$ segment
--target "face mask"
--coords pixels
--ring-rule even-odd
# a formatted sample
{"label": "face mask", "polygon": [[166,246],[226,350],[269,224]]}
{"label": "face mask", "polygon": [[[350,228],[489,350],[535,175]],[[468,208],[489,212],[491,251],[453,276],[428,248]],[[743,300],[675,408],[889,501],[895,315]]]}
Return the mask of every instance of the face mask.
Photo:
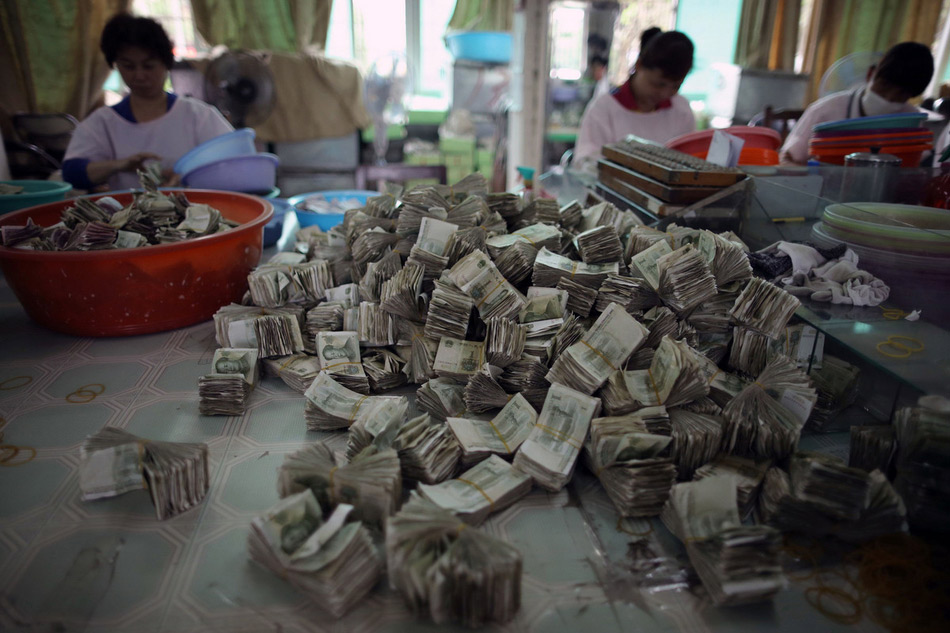
{"label": "face mask", "polygon": [[861,104],[866,115],[871,116],[894,114],[902,111],[905,105],[903,102],[891,102],[877,94],[868,85],[865,89],[861,98]]}

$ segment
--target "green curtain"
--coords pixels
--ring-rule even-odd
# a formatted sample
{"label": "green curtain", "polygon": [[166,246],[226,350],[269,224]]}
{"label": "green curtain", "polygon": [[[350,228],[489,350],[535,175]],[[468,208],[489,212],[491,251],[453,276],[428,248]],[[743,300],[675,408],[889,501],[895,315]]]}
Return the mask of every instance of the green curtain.
{"label": "green curtain", "polygon": [[196,29],[211,46],[223,45],[231,49],[243,49],[290,53],[303,52],[315,46],[325,50],[332,0],[191,0]]}
{"label": "green curtain", "polygon": [[774,70],[793,70],[798,37],[801,0],[743,0],[735,58],[735,63],[746,68],[758,68]]}
{"label": "green curtain", "polygon": [[447,26],[447,31],[484,31],[511,32],[513,28],[514,0],[457,0],[454,12]]}
{"label": "green curtain", "polygon": [[914,41],[932,46],[939,23],[942,2],[931,0],[815,0],[809,32],[809,44],[805,57],[805,66],[811,73],[810,99],[816,98],[822,75],[835,61],[850,53],[860,51],[885,51],[893,45],[903,41]]}
{"label": "green curtain", "polygon": [[103,84],[110,70],[99,50],[99,39],[103,26],[115,14],[129,9],[130,0],[4,0],[0,5],[0,86],[0,108],[7,115],[20,111],[43,113],[65,112],[82,119],[101,102]]}

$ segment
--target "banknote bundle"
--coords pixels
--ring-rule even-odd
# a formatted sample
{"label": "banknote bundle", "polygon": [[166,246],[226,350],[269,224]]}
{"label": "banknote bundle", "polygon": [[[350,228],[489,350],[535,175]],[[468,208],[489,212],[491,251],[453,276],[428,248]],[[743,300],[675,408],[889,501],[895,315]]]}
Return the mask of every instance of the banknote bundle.
{"label": "banknote bundle", "polygon": [[567,278],[588,288],[593,289],[598,289],[610,273],[619,273],[619,267],[618,263],[600,264],[587,264],[583,262],[579,262],[555,253],[546,248],[541,248],[535,260],[532,280],[533,286],[556,287],[560,279]]}
{"label": "banknote bundle", "polygon": [[527,438],[537,422],[538,414],[528,401],[520,394],[515,394],[494,417],[487,419],[475,419],[468,417],[451,416],[447,418],[446,423],[458,441],[462,451],[463,462],[467,464],[476,463],[492,454],[504,456],[512,456]]}
{"label": "banknote bundle", "polygon": [[407,373],[404,371],[406,363],[399,355],[385,348],[377,348],[369,351],[363,358],[362,365],[366,373],[372,392],[377,393],[395,388],[406,383],[408,379]]}
{"label": "banknote bundle", "polygon": [[301,327],[304,316],[304,309],[297,307],[265,308],[232,304],[221,308],[214,315],[215,330],[217,343],[223,347],[246,348],[257,348],[261,358],[290,355],[305,350]]}
{"label": "banknote bundle", "polygon": [[514,465],[531,476],[538,485],[550,491],[557,491],[564,487],[573,473],[578,456],[588,432],[591,420],[599,412],[601,404],[599,400],[559,384],[553,384],[549,390],[536,423],[514,458]]}
{"label": "banknote bundle", "polygon": [[622,371],[618,371],[612,372],[603,386],[597,394],[602,401],[604,412],[609,416],[619,416],[634,412],[641,408],[639,404],[634,400],[627,388]]}
{"label": "banknote bundle", "polygon": [[717,294],[715,279],[701,253],[691,245],[686,245],[659,258],[656,263],[658,271],[658,293],[665,304],[679,314],[684,314]]}
{"label": "banknote bundle", "polygon": [[452,236],[460,227],[456,224],[426,217],[421,220],[420,231],[416,243],[412,248],[406,265],[414,264],[423,267],[424,277],[428,282],[438,277],[448,264],[447,247]]}
{"label": "banknote bundle", "polygon": [[315,431],[346,429],[355,421],[361,409],[368,399],[377,397],[363,395],[346,388],[337,382],[328,374],[320,372],[314,379],[304,394],[306,398],[304,413],[308,430]]}
{"label": "banknote bundle", "polygon": [[493,455],[452,479],[434,485],[420,484],[416,490],[419,496],[450,512],[469,525],[480,525],[489,514],[503,510],[528,493],[532,486],[531,477],[517,470],[509,463],[497,456]]}
{"label": "banknote bundle", "polygon": [[486,200],[490,210],[497,213],[506,220],[513,218],[521,213],[521,198],[517,194],[504,192],[492,192],[487,195]]}
{"label": "banknote bundle", "polygon": [[449,209],[447,216],[447,220],[461,228],[468,228],[475,227],[490,214],[490,210],[482,195],[468,195],[460,202]]}
{"label": "banknote bundle", "polygon": [[428,307],[427,302],[422,295],[422,286],[425,269],[420,265],[408,262],[408,263],[391,278],[383,283],[380,294],[380,308],[392,314],[412,321],[421,323],[425,321]]}
{"label": "banknote bundle", "polygon": [[533,248],[534,254],[531,258],[532,262],[541,248],[558,249],[561,237],[561,231],[556,227],[549,224],[537,223],[517,230],[513,232],[495,236],[488,239],[486,243],[489,255],[497,262],[504,253],[517,244],[527,245]]}
{"label": "banknote bundle", "polygon": [[482,413],[499,409],[503,407],[510,402],[512,398],[499,384],[495,378],[501,374],[501,369],[486,363],[481,370],[470,376],[463,392],[463,397],[467,410],[474,413]]}
{"label": "banknote bundle", "polygon": [[690,480],[696,469],[713,460],[719,451],[722,440],[723,421],[721,417],[693,412],[682,408],[673,408],[668,411],[670,420],[672,441],[670,446],[671,456],[677,468],[677,475],[680,480]]}
{"label": "banknote bundle", "polygon": [[306,490],[282,499],[251,522],[248,544],[250,558],[282,578],[335,617],[341,617],[363,599],[375,585],[383,571],[383,563],[366,528],[359,522],[345,522],[353,507],[342,503],[324,520],[322,509],[310,491]]}
{"label": "banknote bundle", "polygon": [[319,259],[289,265],[279,264],[266,264],[258,267],[248,275],[249,290],[254,304],[263,307],[278,307],[290,303],[314,304],[324,298],[327,288],[333,286],[333,279],[329,265],[325,260]]}
{"label": "banknote bundle", "polygon": [[618,370],[627,359],[639,346],[647,334],[647,329],[617,304],[611,304],[598,318],[579,341],[567,348],[555,361],[546,377],[552,383],[559,383],[587,394],[591,394],[602,386],[612,372]]}
{"label": "banknote bundle", "polygon": [[424,201],[408,201],[405,196],[396,221],[396,232],[400,235],[411,239],[419,234],[423,218],[429,218],[442,221],[446,220],[448,203],[430,188],[431,195],[421,194],[431,199]]}
{"label": "banknote bundle", "polygon": [[869,472],[877,469],[885,473],[891,472],[897,452],[897,437],[893,424],[880,425],[856,426],[850,427],[850,443],[849,466],[862,469]]}
{"label": "banknote bundle", "polygon": [[487,329],[485,343],[485,350],[486,360],[495,367],[504,368],[521,358],[525,346],[526,330],[524,326],[509,319],[493,318],[486,322]]}
{"label": "banknote bundle", "polygon": [[590,470],[599,478],[620,516],[654,516],[660,513],[669,496],[669,492],[676,479],[676,467],[668,455],[671,441],[670,436],[651,434],[642,420],[632,416],[595,418],[591,423],[590,443],[585,447],[585,459]]}
{"label": "banknote bundle", "polygon": [[738,326],[733,329],[732,343],[730,349],[728,363],[729,367],[747,376],[756,376],[763,370],[768,362],[774,355],[769,352],[774,340],[768,336],[751,328]]}
{"label": "banknote bundle", "polygon": [[495,317],[512,317],[520,313],[525,305],[526,299],[501,273],[485,253],[476,251],[463,258],[447,272],[447,277],[463,292],[469,295],[483,320]]}
{"label": "banknote bundle", "polygon": [[406,396],[381,396],[374,399],[363,411],[349,428],[345,456],[347,460],[353,460],[358,454],[371,445],[381,448],[389,448],[394,446],[395,439],[407,418],[409,404]]}
{"label": "banknote bundle", "polygon": [[[412,384],[421,384],[435,376],[433,366],[438,347],[438,342],[425,336],[425,326],[413,322],[404,320],[397,323],[399,332],[396,350],[406,362],[402,370]],[[408,338],[408,350],[404,344]]]}
{"label": "banknote bundle", "polygon": [[385,545],[389,583],[403,598],[410,610],[416,613],[428,613],[436,625],[455,620],[471,627],[476,627],[491,622],[510,621],[521,606],[522,556],[512,545],[459,521],[451,512],[421,498],[413,498],[386,525]]}
{"label": "banknote bundle", "polygon": [[133,490],[147,489],[158,519],[163,520],[187,511],[201,502],[209,489],[210,479],[207,444],[166,442],[145,439],[114,427],[106,427],[85,439],[80,449],[79,484],[83,500],[92,500],[117,496]]}
{"label": "banknote bundle", "polygon": [[651,308],[659,303],[659,298],[654,289],[644,280],[612,273],[607,275],[599,287],[594,309],[602,312],[611,304],[615,303],[625,308],[629,311],[637,311]]}
{"label": "banknote bundle", "polygon": [[341,385],[346,388],[365,395],[370,394],[370,385],[361,360],[358,333],[345,331],[335,332],[317,332],[316,339],[316,348],[321,370],[332,376]]}
{"label": "banknote bundle", "polygon": [[743,288],[730,311],[732,318],[740,324],[748,326],[774,338],[780,336],[791,317],[800,304],[798,299],[784,290],[760,278],[752,277]]}
{"label": "banknote bundle", "polygon": [[598,290],[579,283],[568,277],[563,277],[557,281],[555,288],[568,292],[568,298],[566,309],[582,318],[588,317],[598,297]]}
{"label": "banknote bundle", "polygon": [[444,422],[425,414],[408,420],[400,429],[393,444],[397,448],[403,476],[408,479],[430,484],[434,484],[446,480],[454,474],[461,455],[461,449],[454,435]]}
{"label": "banknote bundle", "polygon": [[701,358],[686,343],[664,336],[656,349],[649,368],[642,370],[627,371],[623,374],[627,389],[633,399],[643,406],[656,406],[661,405],[672,407],[689,403],[710,393]]}
{"label": "banknote bundle", "polygon": [[708,231],[703,231],[703,237],[712,241],[715,247],[710,266],[716,281],[717,287],[722,288],[738,282],[743,282],[751,278],[753,273],[751,265],[742,244],[733,241],[724,236]]}
{"label": "banknote bundle", "polygon": [[521,393],[536,409],[540,409],[547,395],[550,384],[545,377],[548,371],[548,365],[534,357],[525,356],[505,368],[498,380],[499,384],[509,393]]}
{"label": "banknote bundle", "polygon": [[898,440],[895,486],[907,505],[908,518],[913,525],[932,530],[945,530],[950,518],[950,442],[950,416],[944,400],[943,406],[935,407],[921,405],[901,408],[896,413],[893,421]]}
{"label": "banknote bundle", "polygon": [[454,284],[443,276],[442,279],[435,280],[430,302],[428,315],[425,325],[425,336],[437,340],[444,337],[464,339],[468,328],[470,315],[474,306],[472,297],[458,289]]}
{"label": "banknote bundle", "polygon": [[358,284],[362,301],[379,302],[383,284],[399,271],[402,266],[402,262],[398,253],[390,251],[379,260],[367,264],[366,269]]}
{"label": "banknote bundle", "polygon": [[832,355],[824,355],[820,367],[812,369],[808,374],[812,380],[817,393],[817,399],[808,423],[808,429],[819,432],[824,430],[838,413],[853,403],[857,395],[860,370],[857,366]]}
{"label": "banknote bundle", "polygon": [[280,378],[283,382],[296,391],[304,393],[321,371],[321,365],[318,357],[302,353],[286,356],[263,359],[263,364],[266,374]]}
{"label": "banknote bundle", "polygon": [[515,285],[519,285],[531,276],[538,251],[532,244],[524,241],[518,241],[502,251],[500,255],[496,257],[495,262],[500,273],[510,282]]}
{"label": "banknote bundle", "polygon": [[643,344],[644,348],[656,348],[665,335],[677,340],[683,340],[689,343],[691,347],[695,347],[695,330],[685,321],[680,320],[670,309],[664,306],[655,306],[646,311],[639,320],[648,328],[649,333]]}
{"label": "banknote bundle", "polygon": [[616,229],[612,226],[597,226],[581,233],[574,237],[574,245],[582,261],[588,264],[601,264],[621,261],[623,257],[623,247]]}
{"label": "banknote bundle", "polygon": [[362,345],[374,347],[391,345],[395,344],[395,322],[391,313],[384,310],[378,303],[362,301],[358,308],[358,328],[359,340]]}
{"label": "banknote bundle", "polygon": [[460,229],[451,235],[448,243],[445,247],[446,266],[450,268],[459,262],[458,261],[470,253],[485,250],[485,242],[488,238],[488,230],[480,226],[474,226],[466,229]]}
{"label": "banknote bundle", "polygon": [[258,360],[258,350],[254,348],[217,348],[212,360],[212,373],[198,378],[199,412],[203,415],[240,415],[244,413],[251,391],[258,384],[260,370]]}
{"label": "banknote bundle", "polygon": [[772,462],[767,459],[756,460],[727,454],[721,454],[695,470],[693,476],[694,481],[717,476],[729,476],[733,478],[736,490],[736,496],[740,518],[746,518],[751,513],[757,502],[764,478]]}
{"label": "banknote bundle", "polygon": [[464,381],[479,371],[485,362],[485,348],[484,342],[468,341],[447,337],[443,337],[440,341],[433,368],[439,377],[451,378]]}
{"label": "banknote bundle", "polygon": [[353,259],[357,264],[363,265],[377,261],[388,251],[395,248],[401,237],[397,234],[389,232],[379,227],[375,227],[360,234],[351,245],[351,251]]}
{"label": "banknote bundle", "polygon": [[382,525],[386,519],[397,511],[402,499],[402,479],[399,460],[396,450],[391,448],[385,449],[367,448],[347,463],[338,464],[331,450],[322,442],[316,442],[287,455],[278,470],[277,490],[280,497],[285,498],[309,489],[321,507],[328,510],[340,504],[353,505],[352,517],[371,524]]}
{"label": "banknote bundle", "polygon": [[545,223],[549,225],[557,223],[560,219],[560,208],[556,200],[548,198],[537,197],[524,206],[520,215],[517,219],[516,225],[523,226],[527,226],[536,223]]}
{"label": "banknote bundle", "polygon": [[343,329],[343,322],[345,306],[335,303],[324,303],[316,306],[307,311],[305,328],[307,338],[314,340],[317,333],[324,331],[339,331]]}
{"label": "banknote bundle", "polygon": [[722,414],[725,421],[723,446],[727,452],[747,456],[782,459],[791,455],[797,446],[802,429],[810,414],[817,397],[808,377],[788,357],[778,356],[765,367],[755,382],[746,387],[725,406]]}
{"label": "banknote bundle", "polygon": [[434,419],[443,421],[448,417],[458,416],[465,411],[464,392],[465,388],[464,384],[450,378],[439,378],[428,379],[416,392],[416,401],[419,408],[431,415]]}
{"label": "banknote bundle", "polygon": [[697,481],[675,484],[661,515],[663,522],[686,546],[687,554],[703,585],[716,605],[739,605],[769,600],[786,585],[780,560],[781,533],[774,528],[764,525],[742,525],[738,516],[734,480],[728,476],[718,476]]}

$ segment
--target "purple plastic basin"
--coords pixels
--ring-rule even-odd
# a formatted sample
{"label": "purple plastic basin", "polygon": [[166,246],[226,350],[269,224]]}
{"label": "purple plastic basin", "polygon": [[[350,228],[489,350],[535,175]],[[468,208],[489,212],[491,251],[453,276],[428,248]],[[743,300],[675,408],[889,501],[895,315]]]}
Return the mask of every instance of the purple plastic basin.
{"label": "purple plastic basin", "polygon": [[252,155],[231,157],[219,160],[196,168],[182,176],[182,184],[188,187],[217,190],[244,192],[254,192],[271,190],[275,185],[277,166],[279,162],[277,155],[266,153],[260,153]]}

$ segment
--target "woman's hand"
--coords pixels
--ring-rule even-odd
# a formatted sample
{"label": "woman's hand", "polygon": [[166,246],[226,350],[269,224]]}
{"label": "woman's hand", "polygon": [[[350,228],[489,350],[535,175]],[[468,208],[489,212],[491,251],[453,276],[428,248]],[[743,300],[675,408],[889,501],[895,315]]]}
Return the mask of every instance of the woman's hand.
{"label": "woman's hand", "polygon": [[152,153],[145,152],[141,152],[122,159],[98,161],[89,163],[86,168],[88,180],[97,185],[105,183],[113,175],[120,172],[133,172],[142,168],[145,161],[152,160],[161,160],[161,157]]}
{"label": "woman's hand", "polygon": [[152,153],[146,152],[141,152],[125,158],[117,160],[116,171],[121,172],[127,171],[134,172],[143,168],[143,164],[149,160],[153,160],[162,161],[161,157]]}
{"label": "woman's hand", "polygon": [[181,177],[179,174],[175,173],[173,169],[167,169],[162,171],[162,186],[169,187],[178,187],[181,183]]}

